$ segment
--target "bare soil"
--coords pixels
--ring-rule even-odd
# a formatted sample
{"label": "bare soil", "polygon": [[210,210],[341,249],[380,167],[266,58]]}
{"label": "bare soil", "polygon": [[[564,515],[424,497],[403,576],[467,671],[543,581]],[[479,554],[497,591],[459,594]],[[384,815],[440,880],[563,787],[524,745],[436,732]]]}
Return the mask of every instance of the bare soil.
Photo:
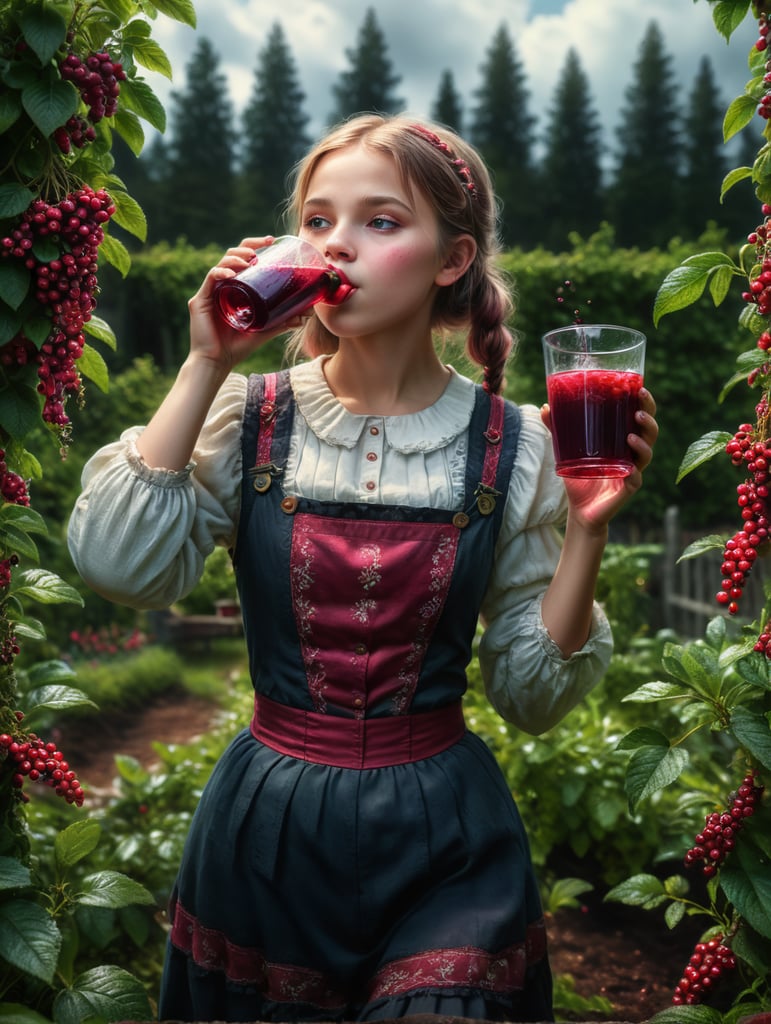
{"label": "bare soil", "polygon": [[[693,944],[693,933],[667,930],[660,914],[602,903],[602,885],[579,910],[562,910],[548,919],[550,958],[554,975],[570,975],[576,992],[587,998],[601,994],[611,1001],[615,1021],[642,1022],[671,1005],[671,994],[688,960]],[[119,713],[99,716],[99,742],[95,744],[92,724],[81,738],[71,733],[61,739],[78,752],[78,771],[93,800],[109,796],[115,753],[133,756],[148,768],[157,759],[151,743],[186,743],[207,731],[217,710],[211,702],[185,694],[177,693],[159,698],[141,712]],[[607,1016],[583,1012],[574,1017],[559,1011],[558,1018],[588,1021],[608,1020]],[[586,877],[580,864],[575,873]]]}

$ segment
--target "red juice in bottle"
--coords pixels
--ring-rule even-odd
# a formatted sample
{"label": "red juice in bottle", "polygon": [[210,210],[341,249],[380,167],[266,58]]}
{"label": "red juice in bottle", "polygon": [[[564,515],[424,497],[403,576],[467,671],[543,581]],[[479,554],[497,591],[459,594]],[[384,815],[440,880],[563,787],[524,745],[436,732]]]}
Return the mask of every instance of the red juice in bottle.
{"label": "red juice in bottle", "polygon": [[317,302],[322,301],[332,304],[342,301],[351,290],[330,267],[278,265],[259,265],[259,272],[250,277],[248,271],[218,283],[215,290],[215,297],[220,313],[233,328],[246,332],[256,332],[270,329],[297,316]]}
{"label": "red juice in bottle", "polygon": [[626,442],[627,435],[635,430],[635,414],[639,407],[639,391],[643,384],[642,375],[634,372],[602,369],[561,371],[547,376],[547,393],[551,411],[552,433],[558,475],[573,477],[626,477],[634,468],[633,455]]}

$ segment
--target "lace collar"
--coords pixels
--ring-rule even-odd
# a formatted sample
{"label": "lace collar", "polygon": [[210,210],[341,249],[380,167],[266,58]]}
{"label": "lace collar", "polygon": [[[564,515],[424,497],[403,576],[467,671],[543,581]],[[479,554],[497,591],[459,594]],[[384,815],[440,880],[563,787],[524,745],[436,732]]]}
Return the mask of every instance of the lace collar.
{"label": "lace collar", "polygon": [[324,442],[351,449],[356,446],[366,425],[376,418],[382,423],[386,443],[392,448],[402,453],[434,451],[443,447],[466,429],[470,422],[475,400],[474,383],[451,368],[451,376],[444,392],[434,404],[415,413],[386,417],[375,417],[349,412],[337,399],[329,387],[323,372],[323,362],[329,356],[321,356],[311,361],[292,367],[290,378],[298,408],[314,434]]}

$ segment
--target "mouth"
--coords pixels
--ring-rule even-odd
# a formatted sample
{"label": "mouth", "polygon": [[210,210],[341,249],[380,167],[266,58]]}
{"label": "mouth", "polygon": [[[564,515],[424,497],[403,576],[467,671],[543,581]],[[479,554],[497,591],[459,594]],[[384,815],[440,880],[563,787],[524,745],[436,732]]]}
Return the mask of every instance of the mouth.
{"label": "mouth", "polygon": [[345,302],[357,289],[355,285],[351,284],[344,273],[337,268],[330,266],[339,279],[340,282],[333,294],[324,300],[324,304],[336,306]]}

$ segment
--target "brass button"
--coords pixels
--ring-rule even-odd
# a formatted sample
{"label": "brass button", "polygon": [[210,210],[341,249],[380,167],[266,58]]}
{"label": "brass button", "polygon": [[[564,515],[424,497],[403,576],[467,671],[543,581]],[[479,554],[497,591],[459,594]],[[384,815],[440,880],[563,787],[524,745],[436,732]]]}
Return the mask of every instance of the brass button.
{"label": "brass button", "polygon": [[470,522],[469,516],[463,512],[458,512],[453,517],[452,522],[455,527],[459,529],[465,528]]}
{"label": "brass button", "polygon": [[491,514],[494,511],[496,503],[495,498],[489,494],[483,493],[478,496],[477,503],[478,508],[481,514],[486,516]]}
{"label": "brass button", "polygon": [[354,651],[357,655],[363,655],[367,653],[367,649],[366,644],[360,643],[355,646]]}
{"label": "brass button", "polygon": [[363,699],[360,697],[358,697],[354,699],[353,703],[355,707],[362,707],[364,703]]}
{"label": "brass button", "polygon": [[371,462],[377,461],[378,456],[377,455],[377,454],[373,452],[369,452],[366,456],[367,460]]}
{"label": "brass button", "polygon": [[379,435],[380,431],[378,427],[373,425],[369,429],[370,434],[374,436],[375,436]]}
{"label": "brass button", "polygon": [[255,491],[261,494],[267,492],[270,488],[272,481],[270,474],[266,472],[256,474],[254,478],[253,485]]}
{"label": "brass button", "polygon": [[288,496],[281,500],[281,509],[287,514],[292,514],[296,511],[298,504],[298,499],[294,496]]}
{"label": "brass button", "polygon": [[367,490],[371,491],[375,490],[376,486],[377,486],[375,482],[373,481],[368,481],[365,486]]}

